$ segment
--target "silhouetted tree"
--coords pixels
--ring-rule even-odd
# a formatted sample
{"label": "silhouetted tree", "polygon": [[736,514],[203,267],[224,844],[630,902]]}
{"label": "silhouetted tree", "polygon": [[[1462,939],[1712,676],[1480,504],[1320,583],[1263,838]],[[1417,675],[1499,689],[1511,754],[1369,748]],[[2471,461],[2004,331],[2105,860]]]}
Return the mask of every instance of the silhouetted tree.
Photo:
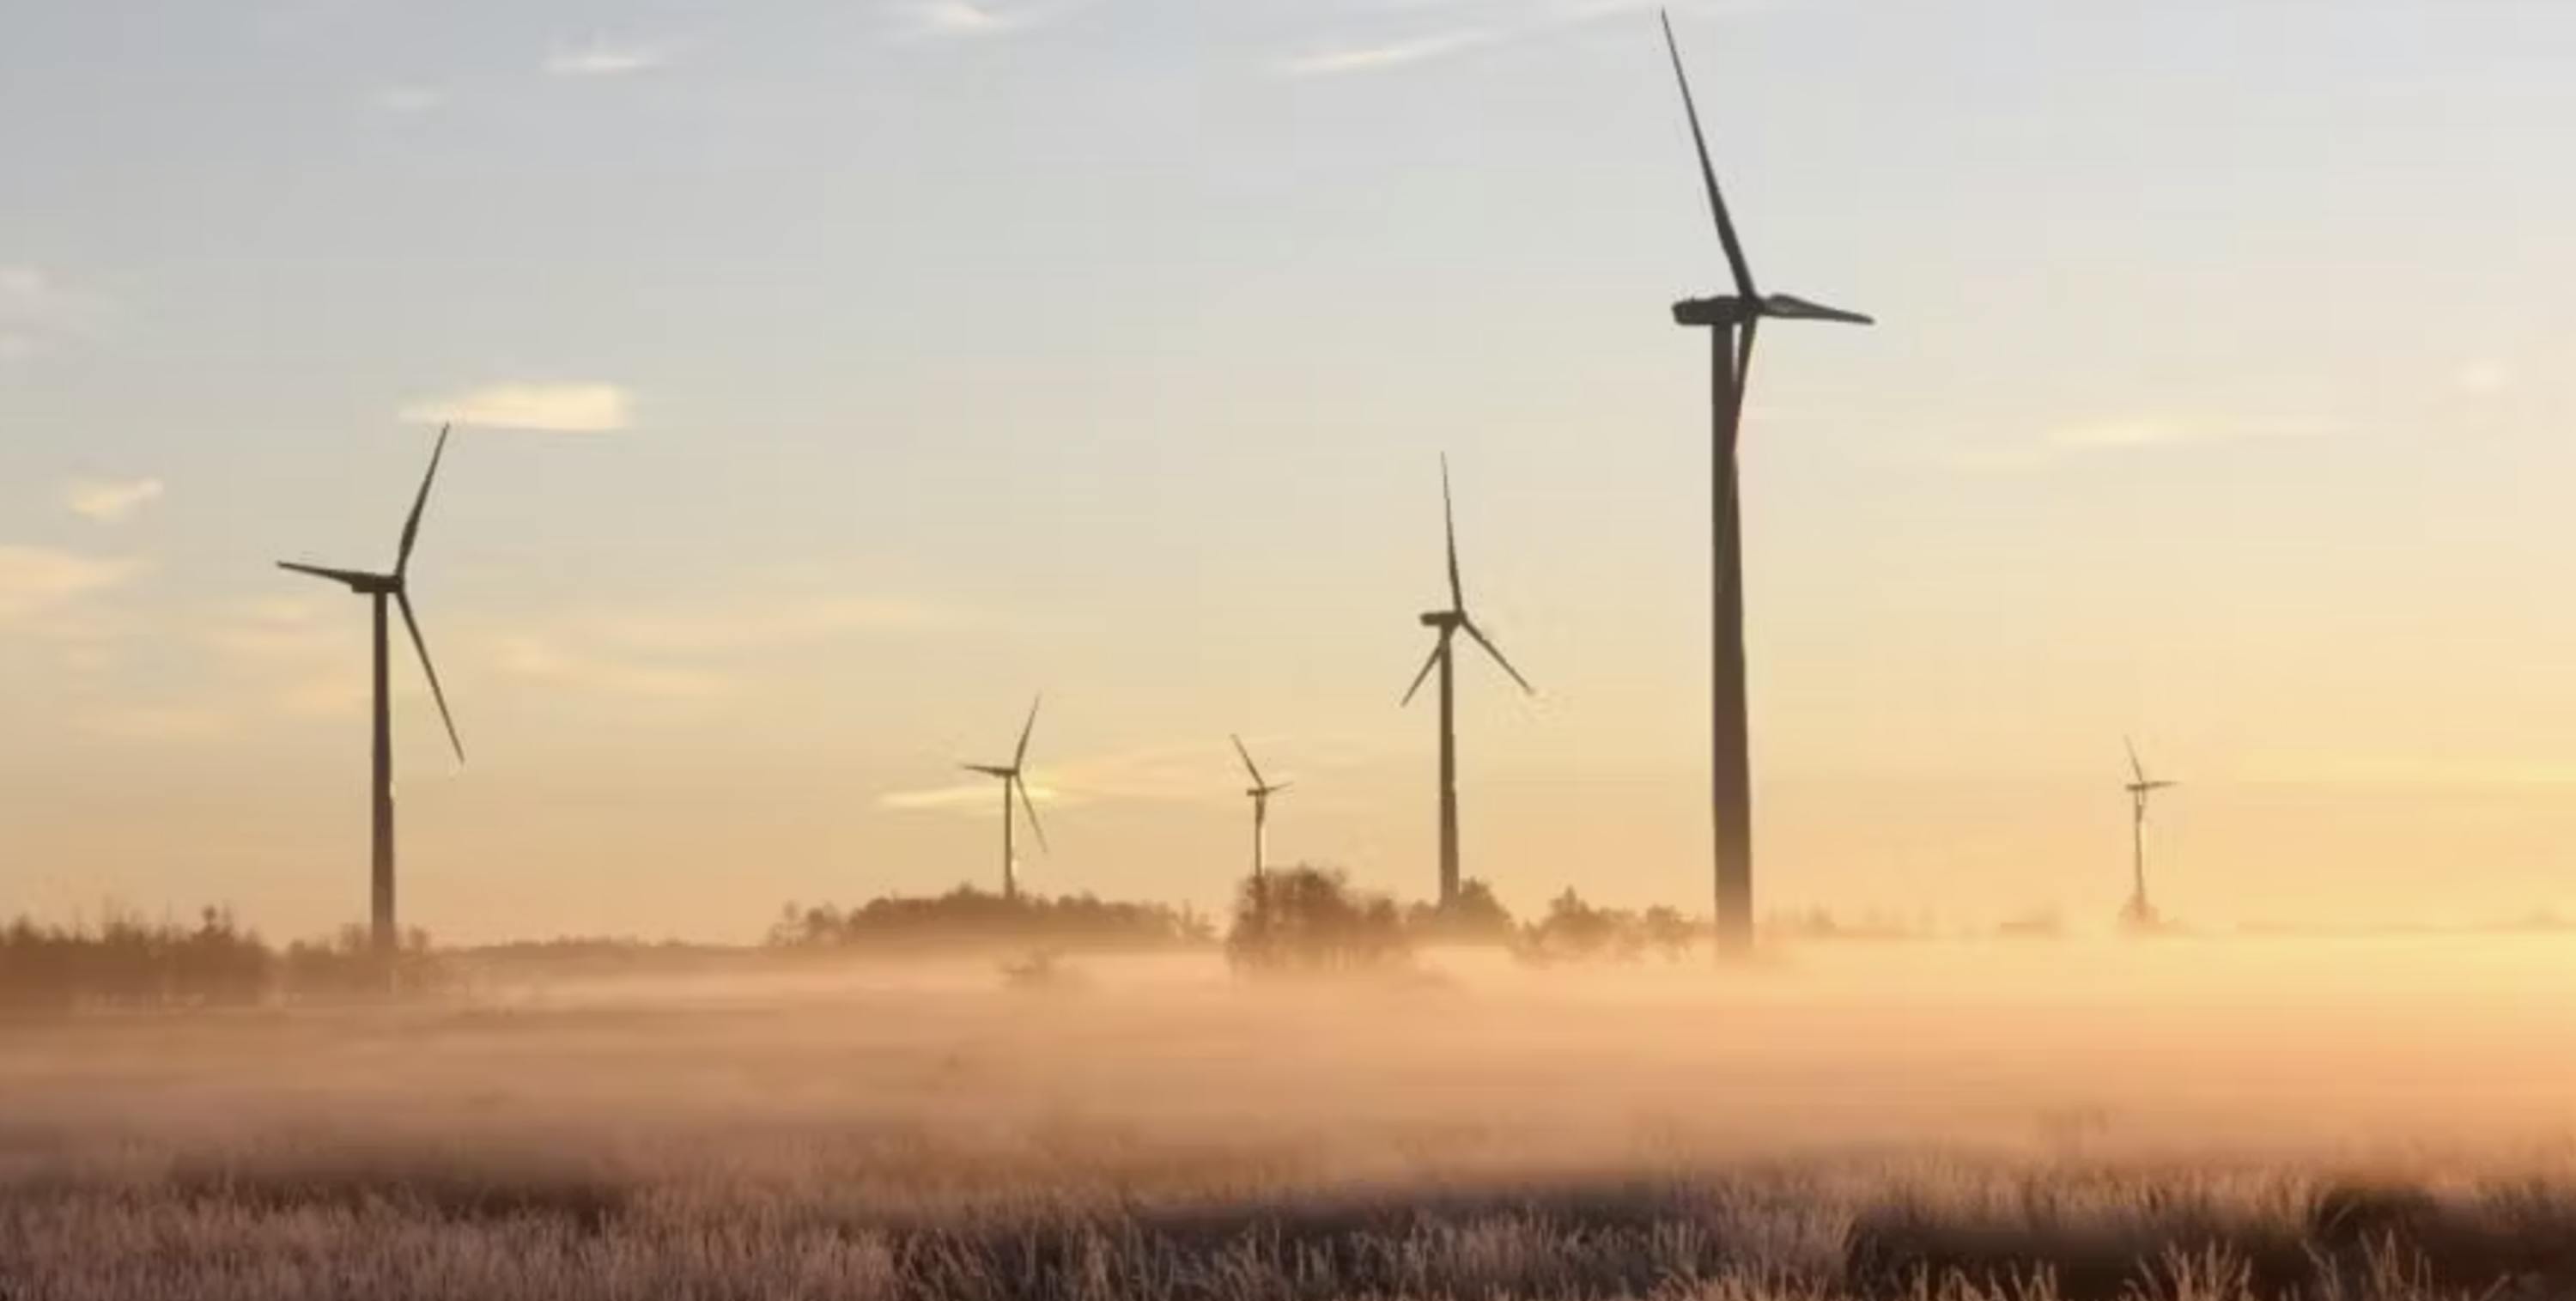
{"label": "silhouetted tree", "polygon": [[1641,920],[1644,943],[1658,952],[1668,960],[1678,960],[1686,955],[1699,938],[1704,928],[1671,906],[1657,905],[1646,910]]}
{"label": "silhouetted tree", "polygon": [[1642,912],[1591,906],[1570,888],[1553,900],[1546,916],[1522,928],[1514,947],[1516,956],[1536,964],[1609,960],[1633,962],[1651,950],[1677,961],[1705,934],[1708,925],[1667,906],[1657,906]]}
{"label": "silhouetted tree", "polygon": [[1511,945],[1517,930],[1515,920],[1484,880],[1471,878],[1462,881],[1457,895],[1445,908],[1435,903],[1417,902],[1407,909],[1405,918],[1408,931],[1419,941],[1442,943]]}
{"label": "silhouetted tree", "polygon": [[774,948],[813,950],[921,951],[926,949],[1036,946],[1065,951],[1137,950],[1208,944],[1216,939],[1212,924],[1186,909],[1159,904],[1104,901],[1088,894],[1056,898],[1025,895],[1013,900],[964,886],[933,898],[882,897],[845,913],[827,904],[799,911],[791,904],[769,931],[768,942]]}
{"label": "silhouetted tree", "polygon": [[111,911],[96,929],[44,927],[22,918],[0,933],[0,1007],[18,1010],[59,1011],[88,1007],[149,1008],[237,1006],[256,1003],[269,996],[275,958],[255,934],[240,929],[226,910],[207,908],[194,928],[168,922],[150,923],[128,913]]}
{"label": "silhouetted tree", "polygon": [[1380,967],[1403,960],[1410,952],[1403,916],[1390,897],[1353,891],[1344,872],[1302,865],[1269,871],[1259,882],[1247,878],[1239,891],[1235,920],[1227,941],[1228,958],[1242,969],[1326,971]]}

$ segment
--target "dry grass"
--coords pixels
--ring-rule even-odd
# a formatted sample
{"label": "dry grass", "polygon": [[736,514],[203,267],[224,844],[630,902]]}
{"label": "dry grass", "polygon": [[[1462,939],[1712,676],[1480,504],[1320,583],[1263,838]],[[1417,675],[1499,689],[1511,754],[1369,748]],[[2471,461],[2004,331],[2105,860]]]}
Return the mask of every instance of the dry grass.
{"label": "dry grass", "polygon": [[2390,1014],[2383,989],[2340,968],[2277,970],[2223,1012],[2192,994],[2213,956],[2150,971],[2126,956],[2068,955],[2091,983],[2038,995],[2018,971],[1794,969],[1730,981],[1682,971],[1573,982],[1463,969],[1442,982],[1246,990],[1178,959],[1091,970],[1072,990],[1013,991],[990,969],[790,975],[771,981],[486,992],[472,1007],[89,1021],[0,1029],[0,1298],[196,1297],[1619,1298],[2218,1301],[2271,1296],[2337,1301],[2576,1295],[2576,1165],[2562,1147],[2576,1071],[2554,1037],[2557,969],[2464,958],[2442,1018]]}

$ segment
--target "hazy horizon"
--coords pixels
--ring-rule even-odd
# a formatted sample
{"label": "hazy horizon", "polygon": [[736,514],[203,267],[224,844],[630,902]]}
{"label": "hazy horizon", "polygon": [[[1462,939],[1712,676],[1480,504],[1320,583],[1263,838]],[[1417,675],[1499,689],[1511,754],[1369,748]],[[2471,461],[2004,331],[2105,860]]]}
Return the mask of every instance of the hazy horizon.
{"label": "hazy horizon", "polygon": [[[576,933],[747,939],[783,904],[996,885],[995,797],[954,766],[1004,757],[1032,693],[1049,695],[1031,758],[1055,852],[1025,860],[1029,889],[1219,904],[1244,866],[1249,818],[1228,732],[1299,787],[1273,808],[1272,859],[1343,865],[1362,885],[1420,899],[1433,889],[1432,711],[1396,709],[1441,592],[1437,454],[1453,459],[1468,592],[1541,696],[1461,663],[1466,869],[1525,912],[1568,885],[1599,902],[1707,909],[1707,356],[1666,307],[1722,280],[1650,6],[1556,0],[1085,0],[716,6],[162,2],[20,14],[0,55],[0,142],[15,186],[0,237],[0,915],[229,904],[280,939],[365,917],[365,606],[271,563],[384,564],[438,420],[461,421],[417,559],[418,601],[473,763],[455,769],[414,664],[395,664],[403,919],[456,942]],[[1673,6],[1718,158],[1764,285],[1875,313],[1879,329],[1769,331],[1746,446],[1759,906],[1984,921],[2044,909],[2103,924],[2128,889],[2124,733],[2176,780],[2151,829],[2157,902],[2188,921],[2481,921],[2576,905],[2576,633],[2557,485],[2575,469],[2569,172],[2550,165],[2576,102],[2576,10],[2501,0],[2075,10],[2038,1],[1714,0]]]}

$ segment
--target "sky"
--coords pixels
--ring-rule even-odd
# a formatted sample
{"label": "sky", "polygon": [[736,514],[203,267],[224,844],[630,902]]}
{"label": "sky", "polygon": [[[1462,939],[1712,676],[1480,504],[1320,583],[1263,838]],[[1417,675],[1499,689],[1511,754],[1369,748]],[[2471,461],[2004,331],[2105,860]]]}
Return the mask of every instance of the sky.
{"label": "sky", "polygon": [[[0,67],[0,911],[62,918],[226,904],[276,938],[322,933],[365,912],[366,607],[271,562],[384,566],[439,422],[458,423],[413,580],[470,759],[448,756],[416,664],[394,665],[404,919],[455,941],[566,934],[748,939],[784,904],[997,883],[997,794],[954,765],[1004,760],[1032,696],[1047,693],[1031,759],[1053,851],[1023,863],[1030,888],[1221,905],[1249,855],[1235,732],[1283,779],[1271,851],[1410,898],[1433,887],[1434,711],[1397,708],[1442,594],[1438,456],[1452,458],[1470,606],[1540,689],[1533,700],[1472,658],[1460,673],[1466,868],[1525,911],[1568,886],[1610,903],[1706,906],[1708,343],[1667,311],[1724,278],[1651,8],[1610,0],[776,0],[761,3],[15,2]],[[2126,734],[2176,781],[2150,830],[2158,901],[2191,921],[2476,921],[2576,903],[2576,555],[2564,528],[2576,399],[2576,171],[2553,164],[2576,112],[2576,12],[2554,0],[1684,1],[1673,11],[1727,185],[1763,286],[1875,313],[1881,325],[1767,330],[1744,447],[1760,904],[1973,925],[2043,911],[2102,925],[2127,891]]]}

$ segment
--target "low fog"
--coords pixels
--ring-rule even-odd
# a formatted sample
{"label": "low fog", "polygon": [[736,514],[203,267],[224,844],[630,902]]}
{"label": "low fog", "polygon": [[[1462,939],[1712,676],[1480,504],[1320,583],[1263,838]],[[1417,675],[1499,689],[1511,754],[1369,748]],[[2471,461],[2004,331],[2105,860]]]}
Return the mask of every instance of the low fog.
{"label": "low fog", "polygon": [[1901,1152],[1977,1156],[2516,1161],[2556,1155],[2576,1124],[2576,1039],[2564,1031],[2576,984],[2576,945],[2536,937],[1848,943],[1799,946],[1731,971],[1701,961],[1533,969],[1481,951],[1432,951],[1406,974],[1311,980],[1237,978],[1213,955],[1072,959],[1041,988],[1012,983],[992,961],[885,963],[760,958],[609,977],[486,972],[435,1004],[92,1017],[8,1026],[0,1068],[0,1155],[12,1177],[163,1175],[172,1163],[417,1157],[618,1174],[838,1184],[844,1196],[885,1204],[1091,1192],[1173,1198],[1280,1184],[1321,1187],[1667,1170],[1698,1162]]}

